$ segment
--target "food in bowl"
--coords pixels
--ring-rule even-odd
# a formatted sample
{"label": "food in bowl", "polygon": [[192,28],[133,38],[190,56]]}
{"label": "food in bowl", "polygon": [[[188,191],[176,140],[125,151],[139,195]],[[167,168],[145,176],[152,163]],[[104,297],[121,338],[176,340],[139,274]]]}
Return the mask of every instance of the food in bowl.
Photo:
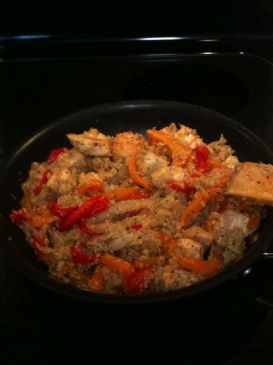
{"label": "food in bowl", "polygon": [[59,147],[50,152],[47,161],[32,163],[28,178],[22,185],[23,195],[20,209],[12,211],[11,220],[21,228],[38,258],[47,265],[51,276],[58,281],[70,284],[86,291],[118,295],[141,295],[149,293],[164,292],[187,287],[217,274],[229,264],[243,256],[247,246],[255,243],[260,222],[265,213],[264,205],[273,205],[273,166],[248,162],[241,164],[223,136],[217,141],[205,143],[195,130],[183,125],[177,126],[173,123],[160,130],[152,129],[146,131],[146,136],[130,131],[108,136],[93,128],[81,134],[67,134],[72,148]]}

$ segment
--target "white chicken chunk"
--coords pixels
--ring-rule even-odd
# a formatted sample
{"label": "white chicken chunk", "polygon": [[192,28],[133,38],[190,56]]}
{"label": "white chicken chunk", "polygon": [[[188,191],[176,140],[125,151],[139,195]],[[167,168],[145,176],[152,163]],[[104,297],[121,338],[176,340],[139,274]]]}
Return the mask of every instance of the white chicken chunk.
{"label": "white chicken chunk", "polygon": [[67,134],[68,138],[74,147],[76,148],[84,154],[88,156],[95,156],[100,157],[111,156],[111,152],[110,145],[111,138],[106,136],[98,131],[97,129],[91,128],[90,130],[85,132],[82,134]]}
{"label": "white chicken chunk", "polygon": [[[247,215],[235,211],[230,209],[226,209],[219,217],[219,221],[214,230],[214,238],[218,246],[224,248],[223,257],[224,255],[224,262],[229,262],[234,254],[238,256],[242,255],[245,249],[245,245],[244,240],[245,236],[249,234],[248,223],[249,219]],[[233,255],[228,254],[231,252]]]}
{"label": "white chicken chunk", "polygon": [[198,275],[188,271],[181,269],[174,269],[173,267],[169,266],[165,266],[161,273],[162,277],[162,283],[161,283],[163,292],[164,291],[168,291],[177,289],[182,287],[186,287],[191,285],[200,280],[200,278]]}
{"label": "white chicken chunk", "polygon": [[78,150],[74,148],[70,149],[65,152],[60,154],[57,159],[57,162],[60,166],[68,168],[73,168],[82,169],[85,165],[86,164],[84,155]]}
{"label": "white chicken chunk", "polygon": [[184,173],[183,168],[176,166],[166,166],[161,168],[154,171],[151,175],[151,179],[154,186],[158,188],[164,188],[167,186],[167,182],[169,181],[173,181],[182,182],[184,178]]}
{"label": "white chicken chunk", "polygon": [[190,128],[183,125],[180,125],[180,129],[175,133],[175,137],[177,137],[182,142],[188,146],[192,149],[196,149],[195,148],[203,143],[203,141],[198,135],[195,129]]}
{"label": "white chicken chunk", "polygon": [[184,256],[186,256],[200,258],[202,257],[204,252],[204,248],[202,244],[198,242],[188,238],[182,238],[178,240],[177,245],[179,249],[179,253]]}
{"label": "white chicken chunk", "polygon": [[135,244],[138,241],[136,240],[137,234],[135,233],[126,233],[128,234],[124,235],[114,238],[108,242],[109,248],[114,251],[117,251],[122,249],[125,247]]}
{"label": "white chicken chunk", "polygon": [[179,140],[184,144],[191,148],[192,149],[196,148],[197,146],[203,143],[203,141],[198,135],[195,129],[193,129],[183,125],[180,125],[180,129],[179,127],[178,131],[176,126],[173,122],[171,125],[160,130],[163,132],[169,135],[174,137]]}
{"label": "white chicken chunk", "polygon": [[112,152],[114,159],[117,159],[122,158],[126,159],[140,151],[144,149],[146,144],[146,142],[143,136],[139,134],[131,132],[124,132],[122,133],[118,133],[114,139],[113,142],[112,148]]}
{"label": "white chicken chunk", "polygon": [[52,191],[57,193],[60,194],[65,194],[69,192],[75,188],[76,186],[76,180],[75,176],[71,173],[69,169],[65,168],[56,168],[53,173],[49,178],[46,184],[46,187]]}
{"label": "white chicken chunk", "polygon": [[230,209],[226,209],[220,216],[219,221],[220,228],[227,230],[232,230],[235,228],[239,229],[245,234],[249,233],[248,232],[248,225],[249,217],[245,214],[240,213]]}
{"label": "white chicken chunk", "polygon": [[90,183],[92,181],[98,181],[102,182],[102,181],[98,175],[99,174],[97,174],[93,172],[88,172],[90,173],[80,173],[79,178],[79,185],[84,185]]}
{"label": "white chicken chunk", "polygon": [[238,158],[232,154],[234,153],[234,152],[232,148],[227,143],[227,141],[223,135],[221,135],[220,139],[216,141],[210,143],[208,146],[213,156],[214,157],[218,160],[222,162],[228,167],[232,169],[234,169],[239,162]]}
{"label": "white chicken chunk", "polygon": [[157,155],[152,152],[148,151],[145,151],[145,152],[139,155],[137,162],[138,168],[140,172],[144,175],[146,175],[150,176],[154,171],[162,168],[167,166],[168,164],[167,160],[164,158]]}

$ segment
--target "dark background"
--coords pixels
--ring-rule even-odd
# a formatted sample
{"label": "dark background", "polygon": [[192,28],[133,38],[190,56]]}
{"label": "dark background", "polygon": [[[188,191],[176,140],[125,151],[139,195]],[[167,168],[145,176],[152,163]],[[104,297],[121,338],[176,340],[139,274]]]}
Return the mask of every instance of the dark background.
{"label": "dark background", "polygon": [[5,0],[0,3],[1,22],[0,27],[2,34],[12,33],[67,32],[92,34],[92,36],[132,36],[144,34],[149,35],[181,35],[203,33],[265,32],[272,30],[273,6],[271,0],[258,0],[200,1],[193,0],[189,1],[170,1],[161,3],[152,1],[146,2],[127,2],[123,5],[120,1],[110,2],[106,1],[94,2],[79,1],[75,2],[29,1],[13,1]]}

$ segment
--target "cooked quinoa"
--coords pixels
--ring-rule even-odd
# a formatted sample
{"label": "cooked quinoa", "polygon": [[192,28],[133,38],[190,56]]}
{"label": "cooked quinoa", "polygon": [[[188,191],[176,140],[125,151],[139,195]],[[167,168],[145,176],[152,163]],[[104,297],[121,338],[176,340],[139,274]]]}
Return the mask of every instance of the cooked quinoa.
{"label": "cooked quinoa", "polygon": [[240,164],[232,149],[222,135],[218,141],[206,144],[195,130],[183,125],[172,124],[160,130],[147,130],[147,137],[130,131],[108,137],[94,128],[81,134],[67,134],[72,148],[58,148],[50,153],[47,161],[32,163],[28,178],[22,185],[23,195],[20,209],[11,213],[11,220],[21,228],[38,258],[47,265],[51,276],[56,280],[70,284],[84,290],[99,293],[137,295],[155,292],[163,292],[189,286],[216,274],[232,261],[242,256],[246,248],[246,240],[259,226],[264,207],[241,197],[229,196],[225,192],[231,178]]}

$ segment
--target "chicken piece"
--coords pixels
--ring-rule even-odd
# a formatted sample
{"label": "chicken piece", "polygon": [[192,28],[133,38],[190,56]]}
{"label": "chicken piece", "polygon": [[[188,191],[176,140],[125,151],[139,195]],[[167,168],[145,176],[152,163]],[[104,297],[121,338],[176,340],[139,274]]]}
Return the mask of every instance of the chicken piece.
{"label": "chicken piece", "polygon": [[97,174],[93,172],[88,172],[90,173],[80,173],[79,178],[79,185],[83,185],[88,184],[92,181],[98,181],[102,183],[103,182]]}
{"label": "chicken piece", "polygon": [[225,136],[221,135],[220,139],[216,141],[210,143],[208,146],[212,154],[213,158],[214,158],[223,163],[228,167],[232,169],[236,168],[235,167],[239,162],[238,158],[237,157],[233,155],[234,151],[227,143],[227,140],[223,137]]}
{"label": "chicken piece", "polygon": [[110,147],[111,137],[106,136],[98,131],[97,129],[91,128],[90,130],[85,132],[82,134],[67,134],[68,138],[74,147],[76,148],[84,154],[88,156],[95,156],[100,157],[111,156],[111,149]]}
{"label": "chicken piece", "polygon": [[183,233],[186,238],[189,238],[195,241],[199,242],[206,247],[210,246],[213,240],[213,235],[202,228],[198,226],[192,226],[184,231]]}
{"label": "chicken piece", "polygon": [[200,280],[200,276],[191,272],[182,269],[178,269],[175,267],[170,266],[172,265],[168,265],[163,268],[163,269],[159,276],[161,280],[160,283],[161,286],[163,291],[168,291],[177,289],[189,286]]}
{"label": "chicken piece", "polygon": [[[143,233],[142,230],[136,231],[137,232],[131,231],[133,232],[127,231],[123,232],[111,234],[110,237],[106,235],[106,239],[108,248],[112,251],[117,251],[121,250],[125,248],[132,248],[135,252],[134,248],[139,252],[146,252],[146,254],[150,253],[159,254],[160,250],[159,246],[159,241],[155,239],[155,235],[147,232]],[[141,248],[138,246],[143,246]]]}
{"label": "chicken piece", "polygon": [[58,164],[59,165],[63,167],[70,168],[75,168],[80,170],[84,168],[86,164],[85,158],[83,154],[78,150],[74,148],[70,149],[65,152],[60,154],[56,160]]}
{"label": "chicken piece", "polygon": [[240,230],[245,234],[247,234],[249,230],[248,227],[248,223],[249,219],[248,215],[229,209],[226,209],[225,211],[220,214],[219,223],[221,228],[227,230],[232,230],[236,228]]}
{"label": "chicken piece", "polygon": [[142,152],[139,156],[137,161],[138,169],[143,175],[147,175],[150,176],[154,171],[162,168],[167,166],[168,164],[167,160],[164,158],[157,155],[152,152],[148,151]]}
{"label": "chicken piece", "polygon": [[238,158],[236,156],[230,155],[232,156],[228,156],[223,162],[227,167],[232,169],[233,170],[234,170],[236,166],[239,162]]}
{"label": "chicken piece", "polygon": [[229,183],[225,192],[226,195],[234,196],[251,199],[253,201],[257,204],[264,205],[268,205],[273,206],[273,166],[271,165],[262,164],[249,162],[245,162],[238,165],[235,172],[232,177]]}
{"label": "chicken piece", "polygon": [[190,147],[191,149],[195,149],[198,146],[202,144],[203,144],[203,140],[199,137],[195,129],[190,128],[183,125],[180,125],[180,129],[175,133],[175,137],[177,138],[186,145]]}
{"label": "chicken piece", "polygon": [[92,169],[96,172],[100,179],[101,179],[109,184],[116,184],[114,185],[122,184],[126,184],[126,180],[129,176],[127,167],[123,160],[118,160],[114,162],[109,158],[104,157],[106,158],[93,158],[92,161]]}
{"label": "chicken piece", "polygon": [[165,133],[170,136],[174,136],[177,131],[177,127],[175,123],[171,123],[170,125],[161,129],[160,130],[160,131]]}
{"label": "chicken piece", "polygon": [[249,219],[247,215],[235,211],[230,209],[226,209],[223,213],[220,214],[219,221],[214,228],[214,239],[218,246],[224,249],[223,254],[225,262],[230,260],[225,258],[226,252],[232,251],[237,256],[241,256],[245,249],[245,237],[249,234],[248,223]]}
{"label": "chicken piece", "polygon": [[183,125],[178,125],[181,127],[177,130],[176,124],[172,123],[171,125],[160,130],[160,131],[165,133],[169,135],[170,136],[174,137],[180,141],[185,145],[191,148],[192,149],[196,148],[197,146],[203,143],[203,141],[198,135],[195,129],[193,129]]}
{"label": "chicken piece", "polygon": [[203,245],[200,243],[196,241],[189,238],[180,238],[177,243],[178,251],[180,256],[187,256],[191,257],[202,258],[203,257],[204,249]]}
{"label": "chicken piece", "polygon": [[144,149],[146,145],[146,142],[143,136],[139,134],[131,132],[123,132],[117,134],[113,141],[112,149],[112,153],[115,160],[120,158],[127,159],[131,156]]}
{"label": "chicken piece", "polygon": [[114,251],[114,252],[122,249],[127,246],[129,246],[134,242],[135,238],[138,235],[131,233],[127,233],[126,235],[120,236],[116,238],[111,239],[108,243],[109,247],[110,250]]}
{"label": "chicken piece", "polygon": [[69,169],[65,168],[56,168],[55,170],[54,168],[54,173],[49,177],[47,182],[45,186],[50,190],[56,193],[61,194],[65,194],[69,192],[75,188],[77,183],[76,184],[76,179],[74,175],[71,173]]}
{"label": "chicken piece", "polygon": [[166,166],[161,168],[154,171],[151,175],[151,179],[154,186],[158,188],[166,188],[167,184],[168,181],[172,181],[183,182],[184,177],[184,173],[183,168],[176,166]]}

